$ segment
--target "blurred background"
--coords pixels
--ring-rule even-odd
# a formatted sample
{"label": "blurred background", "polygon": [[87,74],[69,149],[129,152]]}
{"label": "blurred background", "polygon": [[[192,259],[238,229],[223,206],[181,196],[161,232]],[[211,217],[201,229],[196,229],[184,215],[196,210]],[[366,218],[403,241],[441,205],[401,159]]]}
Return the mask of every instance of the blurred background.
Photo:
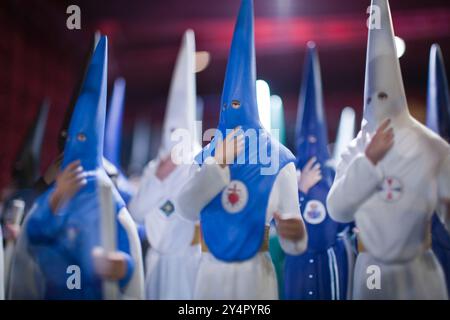
{"label": "blurred background", "polygon": [[[32,123],[43,99],[48,96],[51,103],[49,119],[45,135],[42,169],[57,155],[56,140],[63,118],[81,71],[94,31],[98,30],[109,36],[109,92],[116,77],[124,77],[127,82],[123,153],[124,162],[128,162],[135,124],[139,121],[150,125],[151,147],[147,158],[155,155],[159,142],[159,133],[163,118],[171,75],[183,32],[190,27],[196,32],[197,50],[209,51],[211,57],[210,66],[197,76],[197,89],[204,102],[204,128],[215,127],[218,118],[220,98],[230,42],[240,1],[236,0],[107,0],[64,1],[60,0],[0,0],[0,133],[2,144],[0,150],[0,188],[5,186],[11,178],[11,166],[28,128]],[[330,141],[334,141],[340,112],[346,105],[356,108],[358,124],[361,118],[367,31],[366,27],[368,0],[255,0],[257,70],[258,78],[266,80],[272,93],[282,97],[285,108],[288,146],[292,145],[306,42],[312,40],[316,42],[320,55],[326,112]],[[405,41],[406,47],[401,63],[410,109],[419,120],[424,121],[429,48],[435,42],[440,44],[449,68],[450,62],[450,4],[448,0],[390,0],[396,34]],[[81,30],[66,29],[67,6],[77,4],[81,10]]]}

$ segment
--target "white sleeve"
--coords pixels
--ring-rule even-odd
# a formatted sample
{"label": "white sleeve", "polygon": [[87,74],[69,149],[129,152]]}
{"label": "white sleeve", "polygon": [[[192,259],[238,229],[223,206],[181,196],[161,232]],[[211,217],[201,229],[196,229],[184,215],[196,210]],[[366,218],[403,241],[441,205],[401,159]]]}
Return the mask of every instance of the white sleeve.
{"label": "white sleeve", "polygon": [[137,192],[135,194],[130,201],[128,205],[128,210],[132,217],[137,223],[142,224],[144,223],[148,208],[144,205],[147,201],[144,200],[148,197],[148,183],[151,178],[154,174],[156,164],[154,159],[153,161],[149,162],[145,168],[142,175]]}
{"label": "white sleeve", "polygon": [[230,174],[228,166],[224,168],[218,165],[214,158],[210,157],[205,160],[203,165],[200,168],[197,164],[193,164],[193,172],[188,180],[180,192],[176,201],[176,205],[179,209],[180,214],[185,218],[189,220],[196,221],[199,219],[199,215],[202,209],[220,192],[230,183]]}
{"label": "white sleeve", "polygon": [[383,174],[381,170],[378,166],[374,166],[365,155],[365,145],[362,141],[361,132],[357,138],[353,141],[342,156],[341,160],[337,167],[337,170],[334,182],[328,194],[327,201],[328,212],[333,220],[343,223],[347,223],[354,220],[354,216],[359,206],[371,196],[383,179]]}
{"label": "white sleeve", "polygon": [[[303,220],[301,215],[298,194],[297,174],[295,166],[293,163],[288,163],[279,173],[276,179],[271,193],[271,197],[273,196],[278,197],[277,202],[276,210],[280,213],[283,218],[289,218],[296,217]],[[297,255],[302,253],[306,250],[308,239],[305,227],[305,235],[301,240],[293,241],[280,237],[279,241],[282,248],[285,252],[291,255]]]}
{"label": "white sleeve", "polygon": [[439,206],[437,212],[442,222],[446,227],[448,232],[450,232],[450,153],[445,159],[442,164],[439,173],[438,180],[438,184]]}

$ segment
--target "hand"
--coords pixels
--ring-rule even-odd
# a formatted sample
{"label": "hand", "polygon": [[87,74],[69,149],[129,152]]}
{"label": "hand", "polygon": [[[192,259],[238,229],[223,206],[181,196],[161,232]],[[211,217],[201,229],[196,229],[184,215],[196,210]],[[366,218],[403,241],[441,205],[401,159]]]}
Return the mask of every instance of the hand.
{"label": "hand", "polygon": [[307,194],[309,190],[317,184],[322,178],[320,167],[320,163],[315,163],[317,159],[316,157],[312,157],[303,168],[299,177],[298,182],[299,190],[304,193]]}
{"label": "hand", "polygon": [[237,127],[227,134],[227,135],[223,141],[218,141],[216,146],[215,153],[215,159],[218,164],[223,168],[228,164],[234,163],[234,161],[244,148],[244,136],[242,132],[240,127]]}
{"label": "hand", "polygon": [[169,176],[172,171],[176,168],[176,166],[171,159],[171,158],[170,154],[167,158],[160,161],[155,174],[158,179],[162,181],[163,180],[168,176]]}
{"label": "hand", "polygon": [[20,229],[21,231],[20,225],[13,224],[9,223],[6,223],[4,227],[5,234],[4,235],[5,240],[10,241],[16,241],[20,234]]}
{"label": "hand", "polygon": [[126,276],[127,270],[127,263],[125,254],[119,251],[114,252],[106,253],[104,249],[100,247],[95,247],[92,253],[94,261],[94,265],[95,271],[101,278],[106,280],[117,281],[122,279]]}
{"label": "hand", "polygon": [[51,184],[55,181],[56,177],[60,170],[62,161],[63,159],[63,153],[61,153],[50,165],[45,172],[43,179],[47,185]]}
{"label": "hand", "polygon": [[80,161],[78,160],[71,163],[60,173],[56,179],[56,187],[53,193],[50,198],[50,206],[54,213],[56,213],[58,209],[64,203],[68,200],[83,186],[87,183],[83,169],[80,165]]}
{"label": "hand", "polygon": [[305,235],[305,226],[302,219],[299,217],[283,218],[279,212],[275,212],[274,217],[276,224],[277,228],[277,232],[280,237],[284,239],[294,241],[298,241],[303,239]]}
{"label": "hand", "polygon": [[388,127],[390,123],[390,119],[386,119],[379,127],[376,131],[365,151],[366,157],[375,165],[384,158],[388,151],[392,148],[394,141],[394,136],[393,129]]}

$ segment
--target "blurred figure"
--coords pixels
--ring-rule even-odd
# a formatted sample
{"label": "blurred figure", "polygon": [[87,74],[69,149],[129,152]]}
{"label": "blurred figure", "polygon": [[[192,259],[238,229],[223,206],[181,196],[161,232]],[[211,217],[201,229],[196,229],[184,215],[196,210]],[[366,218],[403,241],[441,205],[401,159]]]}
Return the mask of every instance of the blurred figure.
{"label": "blurred figure", "polygon": [[121,164],[121,145],[122,127],[124,107],[125,92],[126,84],[124,78],[117,78],[114,83],[112,95],[106,121],[105,141],[104,152],[104,165],[105,169],[117,188],[123,200],[128,204],[134,193],[134,188],[128,181],[127,177],[124,175]]}
{"label": "blurred figure", "polygon": [[349,265],[347,248],[342,237],[348,237],[350,225],[338,223],[331,219],[326,208],[326,198],[333,181],[334,170],[330,165],[330,158],[328,147],[327,126],[324,112],[322,87],[319,60],[316,45],[310,41],[307,50],[307,55],[298,112],[296,145],[297,149],[297,168],[301,169],[298,181],[300,204],[309,237],[308,247],[306,252],[298,256],[287,255],[285,265],[285,299],[312,300],[342,300],[347,298],[348,269]]}
{"label": "blurred figure", "polygon": [[[163,127],[162,140],[158,156],[148,164],[144,171],[137,194],[132,199],[129,206],[130,211],[134,219],[140,224],[144,225],[144,230],[150,246],[146,258],[146,299],[192,299],[195,281],[201,252],[199,228],[196,223],[185,219],[179,213],[179,207],[175,204],[175,200],[188,178],[194,153],[199,151],[200,147],[195,137],[196,103],[195,62],[195,38],[192,30],[187,30],[184,35],[174,70]],[[174,158],[178,157],[177,145],[181,135],[185,137],[181,162]]]}
{"label": "blurred figure", "polygon": [[[136,228],[118,192],[114,189],[114,203],[117,215],[117,235],[118,251],[107,255],[102,249],[94,250],[100,246],[100,209],[97,183],[113,184],[102,167],[106,103],[107,51],[107,38],[102,36],[97,45],[78,98],[67,133],[67,138],[62,165],[62,171],[58,176],[54,185],[38,199],[26,223],[25,228],[28,239],[28,249],[39,266],[43,276],[42,299],[102,299],[101,280],[118,281],[124,297],[138,299],[143,297],[143,275],[141,251]],[[78,279],[79,287],[69,287],[69,269],[73,267],[79,268]]]}
{"label": "blurred figure", "polygon": [[[438,206],[449,208],[450,200],[450,147],[444,140],[410,116],[394,40],[394,34],[388,0],[373,0],[369,22],[380,21],[380,27],[370,24],[367,53],[363,128],[344,153],[337,169],[336,177],[327,199],[328,209],[332,218],[343,223],[355,220],[358,231],[358,255],[355,267],[353,298],[358,299],[447,299],[444,274],[431,248],[429,227],[433,213]],[[450,227],[449,210],[438,212],[448,231]]]}
{"label": "blurred figure", "polygon": [[[426,125],[429,128],[438,134],[450,144],[450,103],[448,91],[448,83],[445,71],[445,67],[441,50],[438,44],[434,44],[431,49],[430,56],[428,86],[427,113]],[[442,266],[446,277],[447,291],[450,292],[450,236],[444,225],[439,218],[439,214],[434,214],[432,221],[432,247]],[[445,208],[437,208],[437,210],[445,210]]]}

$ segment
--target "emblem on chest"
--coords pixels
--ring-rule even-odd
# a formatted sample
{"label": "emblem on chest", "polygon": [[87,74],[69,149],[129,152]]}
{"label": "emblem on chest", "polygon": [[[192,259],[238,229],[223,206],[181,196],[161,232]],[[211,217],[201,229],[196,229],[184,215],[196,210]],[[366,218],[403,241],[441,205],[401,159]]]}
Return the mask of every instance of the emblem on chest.
{"label": "emblem on chest", "polygon": [[171,216],[175,209],[173,203],[169,200],[167,200],[160,208],[160,209],[167,217]]}
{"label": "emblem on chest", "polygon": [[320,201],[314,200],[310,200],[306,205],[304,214],[303,216],[306,222],[310,224],[318,224],[324,221],[326,217],[326,211],[325,207]]}
{"label": "emblem on chest", "polygon": [[403,191],[403,185],[401,181],[397,178],[393,177],[386,177],[378,188],[378,194],[381,199],[387,202],[393,202],[397,201],[402,197]]}
{"label": "emblem on chest", "polygon": [[231,213],[236,213],[244,209],[248,201],[248,192],[247,188],[244,183],[238,180],[233,180],[227,186],[222,193],[221,200],[222,205],[226,212]]}

